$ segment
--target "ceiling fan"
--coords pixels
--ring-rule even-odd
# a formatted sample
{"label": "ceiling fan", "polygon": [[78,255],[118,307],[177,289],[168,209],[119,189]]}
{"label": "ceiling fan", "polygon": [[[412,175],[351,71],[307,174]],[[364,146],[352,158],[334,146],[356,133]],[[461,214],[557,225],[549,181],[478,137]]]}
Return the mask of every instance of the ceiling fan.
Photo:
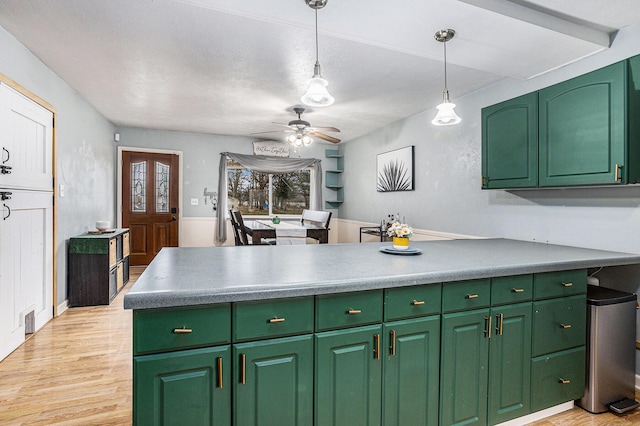
{"label": "ceiling fan", "polygon": [[301,114],[306,110],[301,107],[294,107],[293,109],[299,118],[291,121],[287,124],[277,123],[272,123],[278,125],[287,127],[287,129],[263,132],[253,133],[251,134],[254,135],[272,133],[289,133],[285,140],[290,144],[298,147],[310,145],[313,140],[311,136],[317,137],[326,141],[333,143],[339,143],[341,140],[320,132],[340,132],[340,130],[334,127],[312,127],[309,122],[301,119]]}

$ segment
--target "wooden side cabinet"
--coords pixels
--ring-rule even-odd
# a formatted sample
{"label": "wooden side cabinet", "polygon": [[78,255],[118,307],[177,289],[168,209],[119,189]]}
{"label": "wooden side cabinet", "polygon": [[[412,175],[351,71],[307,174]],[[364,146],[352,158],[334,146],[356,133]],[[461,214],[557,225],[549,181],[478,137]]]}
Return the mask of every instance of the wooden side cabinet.
{"label": "wooden side cabinet", "polygon": [[86,234],[70,238],[68,258],[68,290],[69,303],[71,307],[100,305],[108,305],[129,280],[129,229],[117,229],[112,232],[97,234]]}

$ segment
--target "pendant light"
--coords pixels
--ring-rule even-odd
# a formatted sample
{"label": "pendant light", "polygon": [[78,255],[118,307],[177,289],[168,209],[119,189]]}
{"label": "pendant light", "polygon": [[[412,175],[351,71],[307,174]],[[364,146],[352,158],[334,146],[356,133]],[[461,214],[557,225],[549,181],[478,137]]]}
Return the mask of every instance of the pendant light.
{"label": "pendant light", "polygon": [[324,7],[328,0],[305,0],[308,6],[315,10],[315,29],[316,51],[316,61],[314,67],[314,72],[313,76],[309,82],[309,86],[305,94],[301,97],[301,101],[306,105],[320,107],[328,106],[334,103],[334,99],[329,93],[326,87],[328,84],[327,80],[322,77],[321,72],[321,67],[318,58],[318,10]]}
{"label": "pendant light", "polygon": [[454,37],[455,33],[454,29],[444,29],[435,33],[435,39],[439,42],[443,42],[444,52],[444,81],[443,102],[437,106],[438,112],[436,116],[432,121],[432,124],[437,126],[454,125],[460,123],[461,119],[454,110],[455,104],[451,103],[449,99],[449,93],[447,88],[446,65],[446,42],[450,40]]}

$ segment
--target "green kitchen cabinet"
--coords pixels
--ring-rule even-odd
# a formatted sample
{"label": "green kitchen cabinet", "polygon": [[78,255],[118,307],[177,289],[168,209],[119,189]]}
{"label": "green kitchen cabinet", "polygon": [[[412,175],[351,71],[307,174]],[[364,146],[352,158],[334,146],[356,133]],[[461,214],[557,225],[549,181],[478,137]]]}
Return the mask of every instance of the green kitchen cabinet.
{"label": "green kitchen cabinet", "polygon": [[382,361],[381,356],[381,340],[382,325],[379,324],[325,332],[315,333],[315,426],[372,426],[381,424]]}
{"label": "green kitchen cabinet", "polygon": [[640,56],[636,56],[520,97],[482,109],[482,189],[613,185],[640,183],[640,123],[637,118],[640,114]]}
{"label": "green kitchen cabinet", "polygon": [[532,310],[531,302],[494,307],[492,311],[493,328],[490,342],[489,379],[489,424],[493,425],[526,415],[531,412],[531,382],[530,378]]}
{"label": "green kitchen cabinet", "polygon": [[230,345],[203,348],[134,357],[133,366],[134,373],[133,416],[133,424],[137,426],[148,425],[178,425],[229,426],[231,422],[231,380]]}
{"label": "green kitchen cabinet", "polygon": [[383,330],[384,375],[383,382],[383,425],[388,426],[421,425],[438,425],[440,340],[440,315],[434,315],[427,317],[384,323]]}
{"label": "green kitchen cabinet", "polygon": [[536,187],[538,183],[538,94],[534,92],[481,109],[482,127],[482,189],[517,188],[527,188]]}
{"label": "green kitchen cabinet", "polygon": [[233,423],[238,426],[282,426],[311,425],[313,420],[313,341],[311,333],[306,335],[235,344],[233,346],[234,374]]}
{"label": "green kitchen cabinet", "polygon": [[539,172],[540,186],[591,185],[625,183],[620,174],[625,165],[626,119],[626,62],[619,62],[606,67],[552,86],[539,91],[539,147],[540,151]]}
{"label": "green kitchen cabinet", "polygon": [[489,341],[488,336],[490,313],[489,308],[465,312],[450,313],[442,315],[441,365],[440,378],[440,425],[487,425],[487,393],[489,358]]}

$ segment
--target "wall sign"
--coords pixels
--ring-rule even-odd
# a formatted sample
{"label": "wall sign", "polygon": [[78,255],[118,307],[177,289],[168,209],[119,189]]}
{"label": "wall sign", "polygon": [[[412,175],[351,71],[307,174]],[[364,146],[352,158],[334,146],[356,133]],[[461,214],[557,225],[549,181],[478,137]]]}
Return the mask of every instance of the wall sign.
{"label": "wall sign", "polygon": [[414,190],[414,145],[377,155],[377,192],[408,191]]}
{"label": "wall sign", "polygon": [[254,155],[261,155],[283,157],[290,157],[290,150],[289,152],[290,145],[283,143],[275,141],[261,141],[259,142],[253,142],[253,151]]}

